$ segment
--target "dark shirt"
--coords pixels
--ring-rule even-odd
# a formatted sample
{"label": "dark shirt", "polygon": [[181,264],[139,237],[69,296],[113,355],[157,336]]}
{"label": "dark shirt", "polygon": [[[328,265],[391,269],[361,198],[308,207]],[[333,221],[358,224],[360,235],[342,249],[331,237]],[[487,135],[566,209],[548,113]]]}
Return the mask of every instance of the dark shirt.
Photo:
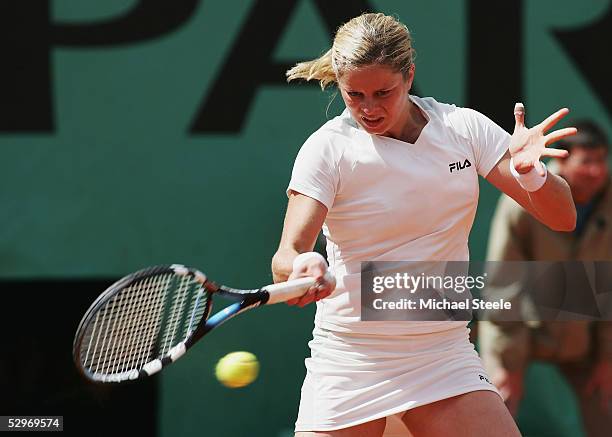
{"label": "dark shirt", "polygon": [[588,203],[582,204],[576,204],[577,219],[574,234],[579,237],[581,236],[592,213],[595,209],[601,198],[601,194],[598,194],[591,199]]}

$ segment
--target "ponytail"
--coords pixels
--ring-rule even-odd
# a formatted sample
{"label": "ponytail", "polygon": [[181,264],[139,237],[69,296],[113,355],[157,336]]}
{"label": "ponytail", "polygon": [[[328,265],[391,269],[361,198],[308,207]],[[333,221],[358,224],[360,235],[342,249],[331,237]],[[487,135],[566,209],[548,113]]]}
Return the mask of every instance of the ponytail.
{"label": "ponytail", "polygon": [[318,80],[322,89],[337,82],[339,77],[346,71],[368,65],[385,65],[407,77],[414,60],[414,50],[412,46],[412,39],[409,29],[394,17],[379,13],[366,13],[352,19],[339,28],[334,38],[332,48],[320,57],[313,60],[299,63],[286,72],[287,80],[303,79],[307,81]]}
{"label": "ponytail", "polygon": [[286,72],[287,80],[289,82],[296,79],[302,79],[307,81],[314,80],[319,81],[321,88],[324,89],[329,85],[337,82],[336,74],[332,66],[332,50],[330,49],[320,57],[314,60],[297,63],[297,64]]}

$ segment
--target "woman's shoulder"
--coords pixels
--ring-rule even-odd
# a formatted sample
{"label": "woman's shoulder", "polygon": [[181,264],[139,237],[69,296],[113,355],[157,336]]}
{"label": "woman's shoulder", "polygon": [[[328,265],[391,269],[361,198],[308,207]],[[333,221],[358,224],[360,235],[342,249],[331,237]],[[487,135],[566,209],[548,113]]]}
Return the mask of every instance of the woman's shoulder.
{"label": "woman's shoulder", "polygon": [[334,148],[343,148],[354,139],[355,132],[358,128],[346,110],[339,115],[329,120],[310,135],[305,144],[315,143],[320,146],[323,145]]}
{"label": "woman's shoulder", "polygon": [[471,108],[459,106],[451,103],[447,103],[439,102],[432,97],[422,97],[411,96],[416,103],[429,114],[431,118],[438,119],[442,124],[451,129],[458,135],[464,138],[468,138],[472,132],[479,127],[493,122],[479,112]]}
{"label": "woman's shoulder", "polygon": [[356,130],[360,130],[357,124],[352,118],[348,109],[344,109],[342,113],[332,118],[322,125],[318,130],[322,135],[345,137],[349,138],[353,136]]}
{"label": "woman's shoulder", "polygon": [[474,111],[469,108],[462,107],[452,103],[439,102],[434,97],[420,97],[411,95],[411,99],[422,109],[426,111],[430,117],[442,119],[452,119],[456,120],[470,116],[470,113]]}

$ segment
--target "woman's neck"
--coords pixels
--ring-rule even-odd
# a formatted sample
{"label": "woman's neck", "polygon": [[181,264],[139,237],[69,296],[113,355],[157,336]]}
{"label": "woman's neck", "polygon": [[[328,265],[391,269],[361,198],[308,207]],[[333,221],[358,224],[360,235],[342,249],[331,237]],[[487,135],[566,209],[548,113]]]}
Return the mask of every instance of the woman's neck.
{"label": "woman's neck", "polygon": [[415,103],[408,98],[406,110],[405,109],[406,114],[401,125],[401,129],[398,133],[397,139],[413,144],[417,141],[423,129],[426,125],[428,121],[420,109]]}

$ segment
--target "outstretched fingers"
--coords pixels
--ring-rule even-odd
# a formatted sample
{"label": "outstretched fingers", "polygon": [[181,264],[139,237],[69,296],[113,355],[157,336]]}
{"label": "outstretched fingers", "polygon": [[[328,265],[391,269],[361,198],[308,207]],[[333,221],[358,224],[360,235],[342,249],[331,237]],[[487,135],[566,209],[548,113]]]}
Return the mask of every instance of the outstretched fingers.
{"label": "outstretched fingers", "polygon": [[515,122],[515,131],[518,129],[526,127],[525,126],[525,108],[523,104],[519,102],[515,104],[514,110]]}
{"label": "outstretched fingers", "polygon": [[541,156],[547,157],[558,158],[565,158],[569,156],[569,152],[563,149],[545,148],[542,153]]}
{"label": "outstretched fingers", "polygon": [[561,139],[570,136],[577,134],[577,129],[573,127],[568,127],[570,128],[565,128],[557,130],[545,135],[546,145],[548,145]]}
{"label": "outstretched fingers", "polygon": [[543,132],[547,131],[551,128],[570,112],[568,108],[562,108],[551,115],[539,124]]}

